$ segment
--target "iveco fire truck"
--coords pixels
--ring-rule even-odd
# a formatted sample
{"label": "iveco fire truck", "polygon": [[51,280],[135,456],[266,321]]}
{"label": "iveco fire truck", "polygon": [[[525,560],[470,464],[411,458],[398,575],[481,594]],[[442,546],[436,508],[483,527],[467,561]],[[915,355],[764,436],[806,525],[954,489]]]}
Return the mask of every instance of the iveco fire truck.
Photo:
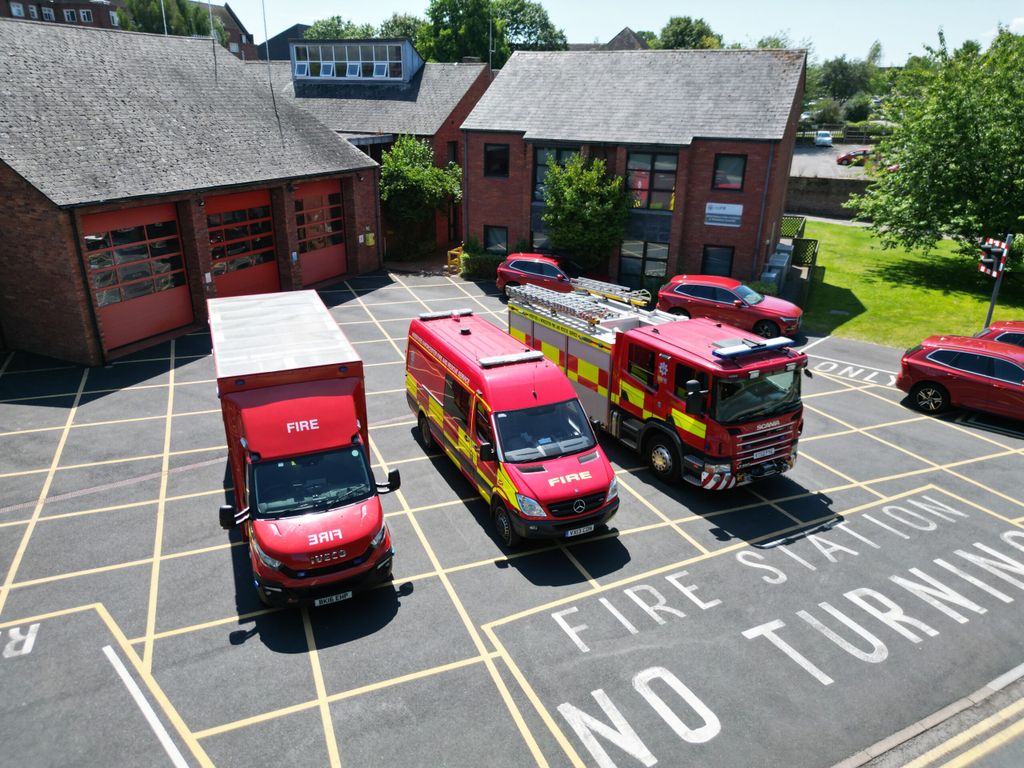
{"label": "iveco fire truck", "polygon": [[393,551],[378,494],[399,488],[400,476],[393,469],[386,484],[375,483],[367,453],[368,440],[363,366],[360,358],[314,290],[210,299],[208,306],[218,393],[221,402],[235,504],[220,507],[220,523],[225,529],[240,526],[248,547],[256,593],[264,603],[276,605],[303,603],[324,605],[348,599],[357,591],[391,578]]}
{"label": "iveco fire truck", "polygon": [[519,286],[509,290],[509,333],[560,366],[570,378],[590,418],[600,427],[641,454],[657,476],[669,482],[681,478],[706,489],[723,490],[790,470],[796,459],[798,438],[802,429],[801,370],[806,371],[807,356],[792,348],[793,341],[782,336],[769,340],[707,318],[683,319],[656,310],[649,311],[603,296],[560,293],[534,286]]}

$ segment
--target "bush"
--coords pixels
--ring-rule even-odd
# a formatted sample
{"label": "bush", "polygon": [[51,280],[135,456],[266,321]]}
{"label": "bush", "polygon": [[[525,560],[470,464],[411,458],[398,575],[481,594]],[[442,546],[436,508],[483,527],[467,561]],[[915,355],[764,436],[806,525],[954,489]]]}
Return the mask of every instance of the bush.
{"label": "bush", "polygon": [[[503,262],[505,257],[480,251],[471,252],[469,241],[461,257],[461,276],[468,279],[492,280],[496,279],[498,266]],[[475,244],[479,247],[479,241]]]}
{"label": "bush", "polygon": [[831,99],[824,99],[817,104],[812,114],[812,121],[817,124],[834,124],[842,122],[842,115],[840,105],[835,101]]}
{"label": "bush", "polygon": [[851,122],[860,121],[865,121],[869,116],[871,109],[871,96],[861,93],[856,95],[847,101],[844,106],[844,116],[846,120]]}
{"label": "bush", "polygon": [[846,128],[861,131],[866,131],[869,135],[884,136],[892,133],[892,126],[874,121],[870,120],[862,120],[848,123]]}
{"label": "bush", "polygon": [[779,293],[777,284],[773,282],[759,280],[753,282],[747,283],[748,287],[763,295],[772,296],[778,296]]}

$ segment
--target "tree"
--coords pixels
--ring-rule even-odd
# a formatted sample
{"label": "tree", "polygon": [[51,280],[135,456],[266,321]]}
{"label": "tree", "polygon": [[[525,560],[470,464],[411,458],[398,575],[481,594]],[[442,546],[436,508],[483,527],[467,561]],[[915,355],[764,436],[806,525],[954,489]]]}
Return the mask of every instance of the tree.
{"label": "tree", "polygon": [[[169,34],[183,36],[211,36],[210,10],[204,5],[186,0],[167,0],[162,9],[160,0],[125,0],[123,26],[129,30],[163,34],[165,30],[164,20],[166,15],[166,29]],[[213,17],[213,30],[222,46],[227,47],[228,37],[220,18]]]}
{"label": "tree", "polygon": [[400,136],[389,151],[382,156],[380,194],[382,209],[389,223],[397,228],[394,246],[395,252],[402,255],[418,255],[427,242],[432,250],[433,238],[429,229],[434,211],[442,210],[452,201],[461,201],[461,168],[452,163],[442,168],[435,165],[433,151],[428,142],[409,136]]}
{"label": "tree", "polygon": [[568,46],[564,31],[554,26],[543,6],[539,3],[528,0],[493,0],[494,17],[503,22],[506,37],[511,51],[522,50],[566,50]]}
{"label": "tree", "polygon": [[644,30],[640,30],[636,32],[637,36],[644,40],[651,49],[660,48],[660,42],[657,36],[657,34],[652,31]]}
{"label": "tree", "polygon": [[859,60],[848,60],[844,55],[839,57],[827,60],[821,65],[821,88],[826,94],[839,101],[845,101],[860,92],[868,91],[870,87],[871,75],[871,70],[867,62]]}
{"label": "tree", "polygon": [[660,33],[659,39],[660,47],[666,49],[697,48],[722,48],[722,36],[714,32],[705,20],[701,18],[695,19],[684,15],[684,17],[671,17]]}
{"label": "tree", "polygon": [[974,251],[973,243],[982,237],[1024,232],[1024,124],[1019,109],[1024,100],[1024,38],[1001,29],[986,52],[968,49],[950,55],[940,32],[938,48],[929,50],[930,66],[914,68],[898,78],[893,92],[884,108],[884,116],[895,123],[892,135],[882,141],[879,148],[886,163],[899,169],[879,175],[864,195],[853,198],[849,204],[861,219],[867,219],[885,247],[931,248],[945,235],[960,241],[966,250]]}
{"label": "tree", "polygon": [[394,13],[391,17],[382,22],[378,30],[379,38],[398,38],[402,37],[409,38],[415,46],[420,29],[426,22],[415,15]]}
{"label": "tree", "polygon": [[631,201],[621,177],[608,178],[605,173],[605,162],[599,159],[589,162],[578,154],[573,154],[564,166],[550,165],[545,180],[545,210],[543,220],[548,229],[552,247],[566,252],[585,270],[595,270],[604,265],[611,251],[623,241]]}
{"label": "tree", "polygon": [[[420,31],[417,49],[429,60],[445,62],[457,62],[468,56],[478,57],[482,62],[490,61],[495,68],[503,66],[510,53],[502,19],[493,16],[491,0],[431,0],[427,10],[428,21]],[[489,40],[492,46],[489,51]]]}
{"label": "tree", "polygon": [[315,40],[354,39],[364,39],[376,37],[376,30],[372,24],[359,24],[346,20],[340,16],[337,15],[315,21],[303,35],[304,39]]}

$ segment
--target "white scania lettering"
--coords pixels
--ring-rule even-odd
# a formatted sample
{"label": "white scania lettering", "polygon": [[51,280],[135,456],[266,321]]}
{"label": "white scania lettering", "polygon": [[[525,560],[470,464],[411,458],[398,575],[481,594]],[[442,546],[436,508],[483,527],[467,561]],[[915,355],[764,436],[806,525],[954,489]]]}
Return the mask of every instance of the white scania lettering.
{"label": "white scania lettering", "polygon": [[286,423],[286,429],[288,434],[301,432],[319,430],[319,424],[318,419],[309,419]]}
{"label": "white scania lettering", "polygon": [[567,484],[576,481],[591,479],[592,476],[590,471],[583,471],[579,473],[572,473],[567,475],[549,479],[549,487],[561,484]]}

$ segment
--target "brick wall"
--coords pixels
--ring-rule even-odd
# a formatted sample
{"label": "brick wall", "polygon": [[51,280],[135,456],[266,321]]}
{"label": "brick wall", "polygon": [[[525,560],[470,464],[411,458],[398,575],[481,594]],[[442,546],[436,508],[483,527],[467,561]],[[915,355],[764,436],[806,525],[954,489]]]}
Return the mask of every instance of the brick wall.
{"label": "brick wall", "polygon": [[85,287],[76,252],[71,216],[56,206],[4,164],[0,162],[0,196],[5,202],[4,215],[0,217],[0,320],[8,347],[88,365],[101,364],[101,354],[91,313],[89,294]]}
{"label": "brick wall", "polygon": [[[499,226],[508,228],[508,245],[510,250],[518,240],[530,238],[530,201],[532,185],[532,148],[524,142],[521,134],[475,132],[465,132],[464,191],[464,227],[466,238],[473,237],[484,243],[484,226]],[[509,174],[507,178],[485,177],[483,172],[485,144],[509,144]]]}

